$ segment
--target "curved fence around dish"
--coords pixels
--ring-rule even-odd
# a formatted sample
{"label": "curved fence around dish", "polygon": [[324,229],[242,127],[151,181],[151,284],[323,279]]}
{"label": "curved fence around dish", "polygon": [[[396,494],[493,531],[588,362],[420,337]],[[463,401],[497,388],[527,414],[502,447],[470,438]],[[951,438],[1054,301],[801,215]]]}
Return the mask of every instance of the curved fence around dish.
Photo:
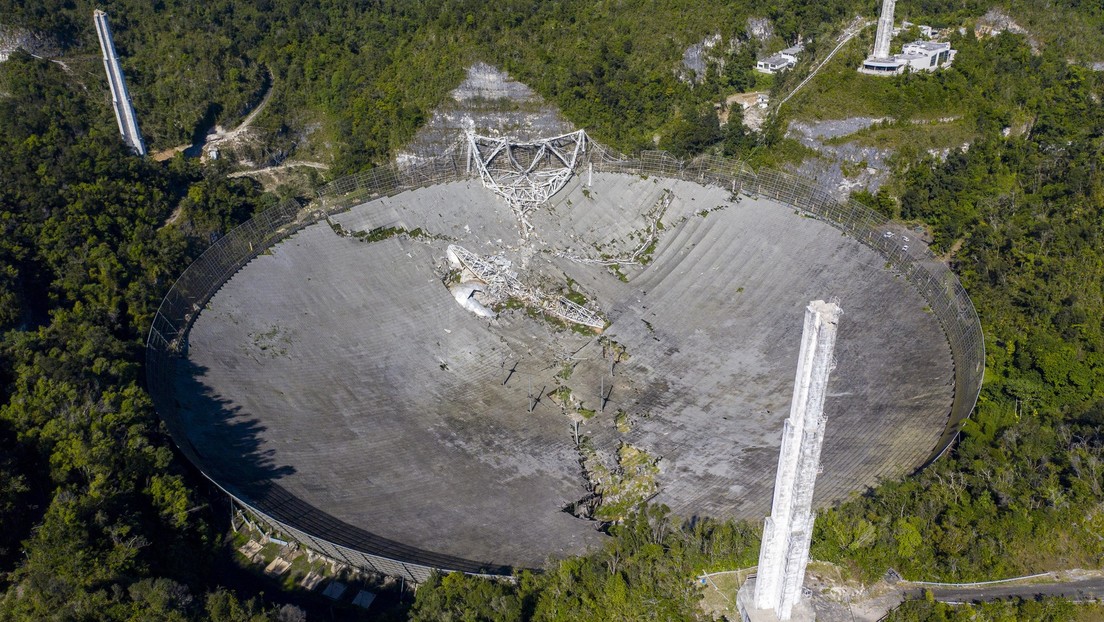
{"label": "curved fence around dish", "polygon": [[592,157],[589,165],[595,171],[625,173],[674,178],[727,188],[735,194],[766,197],[791,206],[834,227],[874,250],[885,258],[888,267],[903,275],[925,299],[928,309],[939,321],[951,350],[954,367],[954,396],[948,421],[938,442],[922,466],[926,466],[941,456],[951,445],[974,408],[983,382],[985,358],[984,340],[979,319],[971,300],[955,274],[931,252],[926,243],[913,239],[883,216],[854,200],[841,200],[811,182],[782,172],[766,170],[752,171],[738,161],[720,157],[704,157],[685,163],[664,152],[644,152],[632,159],[595,150],[597,157]]}
{"label": "curved fence around dish", "polygon": [[[187,356],[187,336],[193,322],[222,285],[247,263],[284,238],[333,214],[371,200],[434,184],[472,179],[459,148],[434,159],[378,168],[329,183],[318,190],[318,198],[305,207],[292,199],[272,207],[224,235],[190,265],[168,291],[153,319],[146,350],[147,384],[156,408],[183,454],[236,503],[276,530],[316,552],[353,566],[423,583],[434,569],[492,576],[509,575],[513,569],[429,552],[391,541],[341,521],[291,495],[274,481],[241,490],[223,479],[188,440],[175,394],[176,364]],[[752,172],[738,161],[711,156],[684,163],[663,152],[646,152],[627,158],[590,142],[590,152],[575,172],[583,176],[595,171],[672,178],[728,188],[732,193],[769,198],[792,206],[831,225],[883,255],[889,267],[904,275],[925,299],[947,337],[954,363],[954,397],[947,426],[925,465],[938,458],[948,448],[973,409],[980,391],[984,368],[984,345],[979,321],[969,297],[953,273],[921,243],[908,243],[891,230],[888,220],[855,201],[841,201],[811,183],[787,174],[771,171]]]}

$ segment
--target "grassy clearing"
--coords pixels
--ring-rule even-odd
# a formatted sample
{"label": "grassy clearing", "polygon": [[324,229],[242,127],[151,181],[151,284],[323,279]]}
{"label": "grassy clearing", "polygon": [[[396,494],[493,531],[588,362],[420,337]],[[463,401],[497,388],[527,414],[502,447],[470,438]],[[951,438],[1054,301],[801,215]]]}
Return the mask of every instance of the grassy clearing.
{"label": "grassy clearing", "polygon": [[658,459],[639,448],[626,443],[621,443],[616,458],[616,464],[612,469],[605,463],[587,439],[580,446],[579,450],[587,476],[601,500],[592,515],[596,520],[613,522],[622,520],[633,510],[656,493],[657,489],[656,477],[659,471],[657,464]]}
{"label": "grassy clearing", "polygon": [[935,119],[962,115],[968,111],[969,85],[960,73],[953,68],[933,73],[913,73],[890,78],[864,75],[857,71],[872,44],[869,33],[851,40],[782,111],[793,119],[810,120],[839,119],[857,116],[887,117],[897,119]]}
{"label": "grassy clearing", "polygon": [[740,586],[748,573],[743,571],[733,571],[711,575],[706,578],[702,588],[702,596],[701,607],[704,612],[715,617],[724,616],[729,619],[740,619],[736,604],[736,596]]}
{"label": "grassy clearing", "polygon": [[786,138],[770,149],[756,149],[746,157],[746,163],[754,169],[765,168],[774,169],[781,168],[786,164],[793,164],[798,165],[807,159],[820,157],[819,152],[802,144],[797,140]]}
{"label": "grassy clearing", "polygon": [[579,284],[571,278],[565,275],[567,283],[566,290],[563,295],[566,299],[580,306],[586,306],[590,300],[575,287]]}
{"label": "grassy clearing", "polygon": [[614,419],[615,426],[618,431],[623,434],[629,433],[632,429],[632,422],[627,413],[622,410],[618,410]]}
{"label": "grassy clearing", "polygon": [[828,139],[823,142],[828,145],[839,145],[853,142],[865,147],[896,150],[907,147],[922,151],[961,147],[965,143],[972,142],[976,136],[976,131],[961,119],[949,122],[889,122],[876,124],[870,127],[848,135]]}

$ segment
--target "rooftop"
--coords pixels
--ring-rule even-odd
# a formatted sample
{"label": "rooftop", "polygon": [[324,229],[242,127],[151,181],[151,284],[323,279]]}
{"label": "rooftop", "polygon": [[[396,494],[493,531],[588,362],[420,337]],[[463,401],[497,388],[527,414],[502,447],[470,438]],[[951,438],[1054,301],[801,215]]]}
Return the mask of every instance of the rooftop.
{"label": "rooftop", "polygon": [[793,58],[780,54],[776,54],[757,61],[760,63],[768,64],[772,66],[779,66],[789,64],[793,62]]}
{"label": "rooftop", "polygon": [[928,52],[936,52],[950,49],[950,43],[946,42],[926,41],[916,41],[904,45],[903,50],[907,53],[910,48],[919,49]]}

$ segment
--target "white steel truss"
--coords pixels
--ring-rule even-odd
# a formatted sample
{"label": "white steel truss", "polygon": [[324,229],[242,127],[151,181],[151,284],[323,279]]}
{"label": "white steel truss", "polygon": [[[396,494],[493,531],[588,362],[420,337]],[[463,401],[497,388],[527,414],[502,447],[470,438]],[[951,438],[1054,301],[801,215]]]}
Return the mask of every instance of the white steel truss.
{"label": "white steel truss", "polygon": [[537,289],[526,287],[517,277],[517,272],[511,270],[509,261],[499,255],[485,258],[457,245],[449,245],[447,252],[450,260],[454,260],[469,271],[479,280],[487,285],[485,293],[489,298],[503,300],[512,297],[550,313],[566,321],[600,330],[605,327],[605,320],[601,315],[571,301],[561,296],[549,296]]}
{"label": "white steel truss", "polygon": [[579,157],[585,152],[588,138],[584,130],[530,142],[515,142],[508,137],[494,138],[477,135],[471,129],[467,133],[469,170],[474,165],[484,185],[505,199],[517,217],[523,233],[527,238],[532,228],[526,216],[530,211],[546,201],[563,187],[571,177]]}

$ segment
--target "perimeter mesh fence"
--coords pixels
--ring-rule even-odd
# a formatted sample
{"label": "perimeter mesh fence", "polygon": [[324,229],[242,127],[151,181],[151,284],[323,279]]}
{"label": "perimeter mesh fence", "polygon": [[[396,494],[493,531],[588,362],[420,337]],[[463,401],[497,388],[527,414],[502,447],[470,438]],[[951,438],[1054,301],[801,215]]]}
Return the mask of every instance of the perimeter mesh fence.
{"label": "perimeter mesh fence", "polygon": [[983,382],[985,357],[984,340],[978,316],[970,298],[954,273],[930,251],[927,245],[893,224],[886,218],[854,200],[841,200],[809,181],[786,173],[768,170],[753,171],[740,161],[716,156],[705,156],[685,163],[662,151],[648,151],[629,157],[610,151],[592,143],[588,165],[595,171],[666,177],[726,188],[735,194],[767,198],[792,206],[830,225],[879,253],[886,261],[886,267],[903,275],[926,300],[927,308],[938,320],[948,341],[954,365],[954,397],[948,422],[939,441],[925,462],[924,466],[939,458],[951,444],[975,406]]}
{"label": "perimeter mesh fence", "polygon": [[[317,198],[305,207],[293,200],[282,202],[239,226],[215,242],[185,270],[166,295],[154,317],[146,345],[147,382],[154,404],[182,452],[221,490],[268,525],[313,550],[351,565],[423,583],[434,569],[480,575],[507,576],[512,569],[433,553],[390,541],[339,520],[295,497],[274,482],[246,490],[238,489],[218,474],[189,442],[175,391],[176,364],[187,359],[187,335],[194,321],[217,291],[240,269],[276,243],[303,228],[356,205],[414,189],[449,182],[478,179],[470,175],[465,152],[457,146],[438,157],[382,167],[333,181],[319,189]],[[948,425],[926,463],[936,460],[949,446],[974,408],[981,387],[985,355],[981,326],[971,301],[955,275],[920,242],[911,240],[884,217],[853,200],[842,201],[805,180],[777,171],[752,171],[738,160],[707,156],[685,163],[664,152],[648,151],[629,158],[590,141],[587,156],[576,169],[670,178],[726,188],[735,195],[769,198],[796,208],[835,227],[884,256],[887,267],[905,276],[925,299],[932,314],[939,320],[953,355],[955,387]]]}
{"label": "perimeter mesh fence", "polygon": [[334,180],[318,189],[317,208],[328,214],[336,213],[375,199],[414,189],[466,178],[470,175],[465,153],[457,144],[441,155],[431,159],[419,158],[404,165],[392,164]]}
{"label": "perimeter mesh fence", "polygon": [[274,529],[307,547],[342,563],[421,583],[435,570],[458,571],[476,575],[498,576],[509,575],[512,569],[422,550],[381,537],[341,521],[299,499],[274,482],[253,485],[247,490],[235,486],[190,443],[175,391],[177,364],[187,360],[188,334],[192,324],[218,290],[243,267],[279,241],[308,226],[361,203],[423,187],[466,178],[464,165],[452,150],[437,158],[410,165],[382,167],[332,182],[320,189],[318,199],[305,206],[291,199],[266,210],[221,237],[189,265],[167,293],[153,318],[146,349],[147,385],[156,409],[182,452],[210,480],[237,503]]}

